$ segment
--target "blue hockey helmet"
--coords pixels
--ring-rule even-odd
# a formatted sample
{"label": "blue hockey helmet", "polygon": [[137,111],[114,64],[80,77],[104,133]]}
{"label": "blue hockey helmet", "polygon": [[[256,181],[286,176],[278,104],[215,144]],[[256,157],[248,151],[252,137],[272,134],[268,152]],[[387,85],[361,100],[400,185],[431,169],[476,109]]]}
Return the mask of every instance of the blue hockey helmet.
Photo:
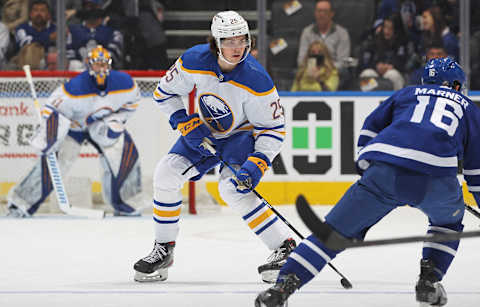
{"label": "blue hockey helmet", "polygon": [[429,60],[425,66],[423,71],[422,78],[422,84],[431,84],[444,85],[452,88],[459,91],[465,84],[466,79],[465,74],[463,70],[459,64],[451,58],[447,57],[445,58],[438,58]]}

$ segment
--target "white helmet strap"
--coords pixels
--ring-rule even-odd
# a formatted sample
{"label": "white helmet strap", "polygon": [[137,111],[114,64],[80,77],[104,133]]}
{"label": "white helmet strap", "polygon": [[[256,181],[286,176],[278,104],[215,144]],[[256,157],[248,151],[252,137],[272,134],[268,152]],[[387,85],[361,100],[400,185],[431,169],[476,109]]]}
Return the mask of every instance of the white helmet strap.
{"label": "white helmet strap", "polygon": [[250,36],[248,33],[248,45],[245,49],[244,53],[242,57],[237,63],[231,62],[224,57],[221,46],[221,38],[215,38],[216,43],[218,50],[217,54],[220,59],[225,62],[231,65],[236,65],[240,63],[246,59],[249,53],[251,48],[251,43]]}

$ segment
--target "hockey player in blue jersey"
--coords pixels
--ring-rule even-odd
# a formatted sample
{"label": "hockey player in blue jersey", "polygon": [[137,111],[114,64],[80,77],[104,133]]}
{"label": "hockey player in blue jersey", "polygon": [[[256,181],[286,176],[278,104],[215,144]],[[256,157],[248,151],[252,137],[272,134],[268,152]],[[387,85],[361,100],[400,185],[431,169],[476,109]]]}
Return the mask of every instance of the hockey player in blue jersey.
{"label": "hockey player in blue jersey", "polygon": [[56,89],[51,95],[42,110],[43,120],[31,144],[38,151],[40,158],[33,168],[20,182],[8,192],[8,215],[15,217],[29,217],[35,213],[53,188],[45,157],[51,152],[57,152],[59,165],[63,175],[66,175],[79,155],[82,144],[88,141],[99,151],[102,170],[102,191],[105,201],[113,206],[115,215],[129,216],[141,214],[126,202],[141,192],[141,183],[139,153],[131,137],[124,125],[137,109],[140,98],[139,90],[135,82],[127,73],[111,70],[111,56],[108,50],[99,45],[88,52],[88,69]]}
{"label": "hockey player in blue jersey", "polygon": [[[343,236],[362,240],[369,229],[395,208],[406,204],[419,209],[427,215],[429,222],[428,233],[440,233],[463,232],[464,204],[462,190],[457,178],[458,161],[463,160],[463,173],[470,191],[474,195],[476,202],[480,203],[480,111],[461,91],[465,81],[465,75],[460,66],[450,58],[431,59],[425,66],[422,81],[423,85],[407,87],[395,93],[375,109],[365,120],[358,142],[359,154],[357,165],[362,176],[345,194],[325,218],[326,223]],[[307,283],[330,261],[341,251],[329,249],[311,234],[294,250],[281,270],[275,286],[259,294],[254,306],[283,306],[287,299],[294,291]],[[419,278],[415,288],[416,299],[423,306],[441,306],[447,303],[446,293],[440,282],[445,275],[457,251],[459,240],[439,243],[424,242]]]}
{"label": "hockey player in blue jersey", "polygon": [[[214,15],[211,26],[212,37],[209,44],[196,45],[182,55],[159,82],[152,96],[169,120],[172,128],[178,130],[181,135],[168,154],[157,163],[154,178],[153,213],[155,229],[155,243],[151,253],[134,264],[135,280],[140,282],[167,280],[168,268],[173,264],[173,252],[178,234],[181,205],[181,188],[187,180],[200,178],[209,170],[219,164],[219,159],[201,146],[207,137],[226,162],[239,170],[234,174],[227,166],[221,169],[218,189],[223,200],[239,213],[249,227],[273,253],[258,270],[265,282],[275,282],[280,268],[295,245],[288,228],[251,190],[257,185],[275,157],[280,151],[285,133],[283,110],[275,86],[264,68],[250,55],[251,41],[247,22],[235,11],[225,11]],[[196,87],[196,105],[199,113],[188,115],[180,97],[189,94]]]}

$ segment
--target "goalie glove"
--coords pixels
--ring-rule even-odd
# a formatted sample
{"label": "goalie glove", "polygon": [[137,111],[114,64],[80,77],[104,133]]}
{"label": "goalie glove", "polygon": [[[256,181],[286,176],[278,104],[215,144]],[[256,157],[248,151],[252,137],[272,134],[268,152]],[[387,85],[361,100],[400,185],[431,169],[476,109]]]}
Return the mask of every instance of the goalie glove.
{"label": "goalie glove", "polygon": [[235,185],[237,192],[244,194],[248,193],[254,189],[258,184],[265,172],[271,164],[267,156],[259,152],[251,153],[248,158],[230,181]]}
{"label": "goalie glove", "polygon": [[209,156],[212,154],[203,146],[204,138],[214,140],[214,138],[207,126],[203,123],[198,114],[198,112],[187,116],[186,110],[182,109],[183,110],[176,111],[171,117],[169,121],[173,129],[177,129],[182,135],[188,147],[189,147],[203,156]]}

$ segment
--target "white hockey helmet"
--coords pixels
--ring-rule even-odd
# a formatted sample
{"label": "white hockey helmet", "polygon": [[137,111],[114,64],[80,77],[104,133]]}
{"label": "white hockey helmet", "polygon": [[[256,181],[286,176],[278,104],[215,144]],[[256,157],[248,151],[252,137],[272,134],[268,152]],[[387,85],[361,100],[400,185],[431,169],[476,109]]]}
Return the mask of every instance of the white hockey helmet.
{"label": "white hockey helmet", "polygon": [[[234,11],[223,11],[218,13],[213,17],[211,27],[211,33],[214,39],[219,50],[218,54],[221,59],[230,64],[237,64],[243,61],[247,57],[249,52],[251,48],[251,41],[249,29],[247,21],[239,14]],[[236,63],[232,63],[225,59],[222,53],[221,48],[221,40],[225,38],[235,37],[242,35],[247,35],[247,47],[241,60]]]}

